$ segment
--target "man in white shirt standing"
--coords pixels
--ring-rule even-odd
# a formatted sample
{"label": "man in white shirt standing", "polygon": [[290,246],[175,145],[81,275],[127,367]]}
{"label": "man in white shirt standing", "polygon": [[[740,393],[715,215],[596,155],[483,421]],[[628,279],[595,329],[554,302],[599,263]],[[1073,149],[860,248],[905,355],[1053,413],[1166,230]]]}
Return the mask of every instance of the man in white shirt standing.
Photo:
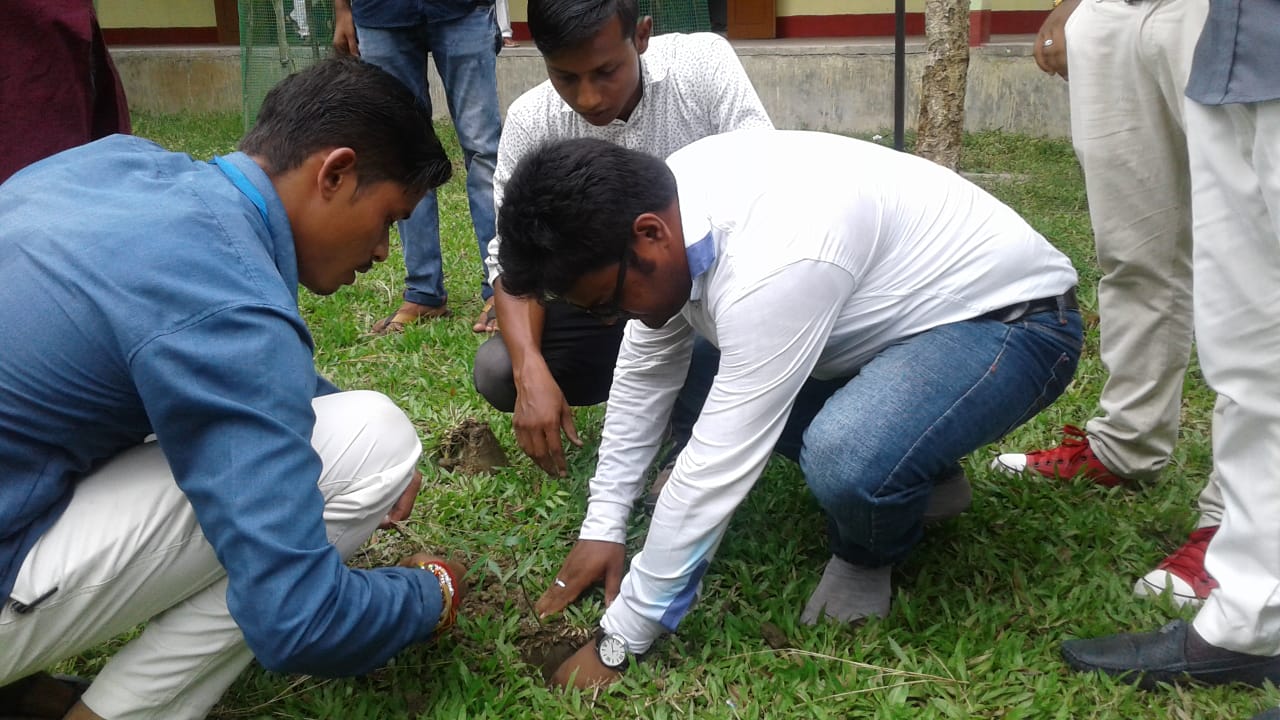
{"label": "man in white shirt standing", "polygon": [[[529,28],[546,64],[550,79],[516,99],[508,111],[499,148],[494,181],[495,203],[501,209],[505,185],[520,158],[553,140],[592,137],[663,158],[699,138],[739,129],[773,127],[730,44],[715,34],[669,34],[650,39],[652,18],[638,18],[637,0],[531,0],[528,10]],[[607,325],[566,303],[541,304],[503,292],[497,255],[502,241],[498,235],[490,244],[489,278],[495,289],[495,314],[501,333],[483,344],[476,354],[474,378],[477,390],[496,408],[513,414],[513,423],[521,448],[546,471],[562,475],[566,469],[560,432],[578,443],[570,407],[601,403],[607,398],[623,327]]]}
{"label": "man in white shirt standing", "polygon": [[[958,459],[1025,422],[1053,401],[1071,380],[1081,348],[1081,322],[1074,295],[1077,276],[1069,261],[1012,210],[970,182],[927,161],[864,142],[827,134],[760,130],[706,137],[662,161],[600,141],[576,140],[545,146],[524,160],[508,182],[499,221],[505,291],[534,300],[559,297],[597,316],[640,320],[627,324],[610,394],[598,464],[580,537],[537,607],[542,615],[560,611],[592,583],[605,579],[608,606],[599,636],[562,665],[554,679],[583,686],[610,682],[663,632],[674,631],[687,611],[734,511],[756,481],[775,447],[797,460],[828,519],[832,557],[801,619],[851,621],[888,612],[891,570],[918,542],[931,498],[958,476]],[[627,521],[686,373],[695,332],[720,349],[719,370],[693,432],[657,502],[646,544],[623,577]]]}

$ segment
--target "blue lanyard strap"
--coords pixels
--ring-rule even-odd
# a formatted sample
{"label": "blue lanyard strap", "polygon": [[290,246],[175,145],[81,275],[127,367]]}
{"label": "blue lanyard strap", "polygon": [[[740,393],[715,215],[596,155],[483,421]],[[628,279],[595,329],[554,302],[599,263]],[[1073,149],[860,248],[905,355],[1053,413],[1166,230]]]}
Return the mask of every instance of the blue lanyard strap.
{"label": "blue lanyard strap", "polygon": [[244,174],[239,168],[222,156],[216,156],[211,160],[228,178],[257,208],[264,222],[270,227],[265,199],[261,193]]}

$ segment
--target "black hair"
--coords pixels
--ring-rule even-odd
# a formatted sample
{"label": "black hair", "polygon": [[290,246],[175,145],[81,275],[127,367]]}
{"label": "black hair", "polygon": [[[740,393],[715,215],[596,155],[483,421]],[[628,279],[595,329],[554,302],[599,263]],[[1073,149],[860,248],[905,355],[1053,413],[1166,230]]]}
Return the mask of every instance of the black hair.
{"label": "black hair", "polygon": [[527,9],[527,23],[536,46],[544,56],[550,56],[562,51],[580,46],[594,37],[616,16],[620,21],[623,39],[634,40],[638,18],[638,0],[530,0]]}
{"label": "black hair", "polygon": [[678,197],[674,175],[661,159],[601,140],[584,138],[548,143],[521,160],[506,185],[498,220],[502,290],[517,296],[531,296],[541,300],[566,294],[583,275],[620,261],[625,245],[631,243],[634,220],[641,214],[666,210]]}
{"label": "black hair", "polygon": [[239,150],[263,159],[272,175],[298,168],[313,153],[330,148],[351,147],[356,153],[356,175],[359,183],[393,181],[413,191],[424,192],[448,182],[453,168],[434,130],[429,112],[400,81],[374,65],[350,57],[337,57],[321,61],[280,81],[267,93],[254,126],[239,143]]}

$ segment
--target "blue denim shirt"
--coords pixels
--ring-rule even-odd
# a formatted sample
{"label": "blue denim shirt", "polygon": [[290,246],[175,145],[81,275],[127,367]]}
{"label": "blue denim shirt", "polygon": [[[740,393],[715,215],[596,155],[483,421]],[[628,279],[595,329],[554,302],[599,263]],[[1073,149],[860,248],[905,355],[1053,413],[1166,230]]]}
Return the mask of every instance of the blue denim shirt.
{"label": "blue denim shirt", "polygon": [[459,18],[468,14],[479,5],[492,5],[492,0],[382,0],[351,0],[353,20],[358,27],[387,28],[409,27],[434,22],[442,22]]}
{"label": "blue denim shirt", "polygon": [[1211,0],[1207,20],[1196,47],[1186,93],[1191,100],[1207,105],[1265,102],[1280,99],[1280,0]]}
{"label": "blue denim shirt", "polygon": [[0,187],[0,458],[0,602],[8,598],[26,553],[66,507],[80,478],[153,432],[229,579],[228,604],[252,651],[267,668],[326,675],[357,674],[374,669],[405,645],[429,638],[442,609],[439,585],[432,574],[401,568],[349,570],[327,540],[317,482],[322,465],[310,442],[315,419],[310,400],[334,389],[316,375],[310,334],[298,312],[295,245],[284,209],[268,177],[251,158],[239,153],[227,157],[251,187],[244,193],[219,166],[165,150],[143,139],[117,135],[61,153],[21,171]]}

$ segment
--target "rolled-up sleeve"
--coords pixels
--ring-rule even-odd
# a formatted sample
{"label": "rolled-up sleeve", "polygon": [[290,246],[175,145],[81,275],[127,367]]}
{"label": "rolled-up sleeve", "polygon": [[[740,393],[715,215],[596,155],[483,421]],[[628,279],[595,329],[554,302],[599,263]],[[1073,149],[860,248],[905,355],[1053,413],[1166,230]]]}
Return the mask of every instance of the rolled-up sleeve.
{"label": "rolled-up sleeve", "polygon": [[[501,134],[493,182],[493,195],[496,215],[501,212],[505,186],[511,177],[520,159],[535,148],[536,144],[530,133],[522,107],[517,100],[510,110]],[[499,230],[489,242],[487,256],[485,262],[488,281],[492,284],[501,274],[500,254],[501,242]]]}

